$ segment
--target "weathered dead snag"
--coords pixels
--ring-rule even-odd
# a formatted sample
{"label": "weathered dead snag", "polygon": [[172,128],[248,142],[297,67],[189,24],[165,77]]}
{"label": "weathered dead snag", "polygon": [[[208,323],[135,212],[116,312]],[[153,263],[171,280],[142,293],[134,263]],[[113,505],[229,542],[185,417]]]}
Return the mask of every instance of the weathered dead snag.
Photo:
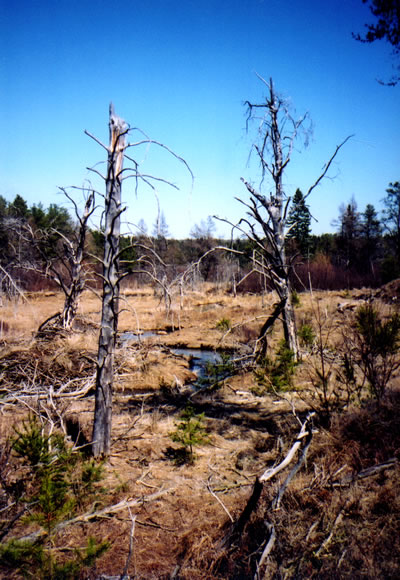
{"label": "weathered dead snag", "polygon": [[37,336],[41,338],[51,338],[53,334],[71,330],[74,321],[78,310],[80,296],[86,287],[86,280],[84,272],[84,264],[86,237],[88,228],[88,222],[95,209],[95,196],[94,191],[90,192],[86,200],[82,216],[78,210],[77,204],[64,188],[60,188],[65,196],[73,203],[78,224],[77,232],[70,237],[55,229],[50,229],[50,234],[56,236],[61,249],[57,251],[54,259],[50,259],[41,250],[40,240],[36,241],[34,232],[31,232],[32,239],[45,264],[46,276],[55,281],[64,294],[64,303],[63,310],[47,318],[39,327]]}
{"label": "weathered dead snag", "polygon": [[118,324],[120,279],[119,270],[120,219],[123,209],[121,205],[121,187],[126,135],[128,130],[126,123],[115,114],[111,104],[109,125],[110,135],[110,144],[108,150],[108,162],[106,182],[104,244],[103,265],[103,290],[101,324],[97,362],[95,406],[92,449],[94,456],[108,455],[110,451],[111,431],[112,394],[114,363],[114,354]]}
{"label": "weathered dead snag", "polygon": [[[259,345],[261,345],[261,355],[266,352],[266,332],[278,318],[282,321],[284,337],[288,347],[292,352],[295,362],[300,358],[291,285],[292,272],[294,265],[294,258],[287,255],[287,241],[291,226],[289,222],[289,213],[291,198],[287,193],[284,181],[284,175],[291,160],[296,140],[303,133],[306,144],[308,130],[306,126],[307,114],[296,120],[291,115],[286,102],[275,90],[272,79],[268,82],[259,77],[267,88],[268,93],[264,101],[260,103],[245,102],[248,109],[248,123],[254,120],[257,124],[257,137],[252,147],[259,164],[261,175],[259,186],[255,188],[254,183],[242,178],[242,182],[250,195],[249,201],[236,198],[246,209],[246,215],[236,225],[225,219],[220,220],[229,224],[235,229],[246,236],[254,247],[253,260],[253,267],[277,294],[279,300],[278,305],[267,321],[259,336]],[[338,146],[329,160],[324,166],[321,174],[307,192],[303,199],[308,197],[326,175],[333,161],[349,137]],[[266,177],[270,178],[272,191],[267,195],[263,193]]]}
{"label": "weathered dead snag", "polygon": [[267,341],[267,336],[268,332],[273,326],[275,322],[279,317],[282,313],[285,307],[286,300],[284,299],[274,305],[274,309],[272,313],[265,322],[262,327],[259,333],[259,336],[256,343],[256,359],[260,360],[266,357],[268,344]]}
{"label": "weathered dead snag", "polygon": [[[176,185],[162,178],[143,173],[139,169],[139,163],[126,154],[128,149],[152,144],[162,148],[185,165],[189,172],[193,176],[186,162],[163,144],[147,138],[140,129],[131,129],[127,123],[115,114],[113,105],[111,103],[109,114],[109,146],[105,145],[87,131],[86,134],[92,138],[107,151],[107,172],[104,176],[95,168],[90,169],[103,179],[106,187],[104,211],[104,249],[102,263],[102,273],[103,287],[101,325],[98,347],[95,404],[92,444],[93,456],[107,456],[110,451],[111,440],[112,398],[114,366],[114,356],[118,324],[120,293],[120,283],[127,274],[120,271],[121,256],[126,249],[120,249],[121,215],[126,208],[122,203],[121,197],[122,183],[129,178],[134,179],[137,188],[140,181],[155,191],[152,182],[163,183],[178,189]],[[140,136],[139,142],[127,143],[127,135],[139,130]],[[129,160],[130,167],[123,167],[125,158]]]}

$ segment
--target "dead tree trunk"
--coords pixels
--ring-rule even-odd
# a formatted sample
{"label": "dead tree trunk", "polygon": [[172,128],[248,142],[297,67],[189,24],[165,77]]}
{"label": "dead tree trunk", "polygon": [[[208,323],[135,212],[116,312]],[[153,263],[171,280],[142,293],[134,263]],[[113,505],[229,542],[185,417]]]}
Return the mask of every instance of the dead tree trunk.
{"label": "dead tree trunk", "polygon": [[85,280],[82,271],[86,237],[89,218],[93,212],[94,208],[94,192],[91,192],[86,202],[82,217],[81,218],[76,210],[79,221],[79,232],[75,248],[70,241],[66,239],[66,250],[68,259],[70,266],[70,272],[71,280],[69,286],[64,289],[65,297],[64,306],[61,315],[62,325],[64,329],[69,330],[76,315],[80,296],[85,288]]}
{"label": "dead tree trunk", "polygon": [[[298,129],[303,122],[304,118],[297,122],[293,121],[293,131],[288,135],[283,132],[284,122],[281,118],[284,105],[282,100],[278,98],[275,92],[272,78],[268,84],[269,94],[265,104],[259,105],[247,103],[250,116],[254,108],[266,109],[265,117],[263,117],[261,129],[261,145],[255,145],[255,149],[261,165],[262,179],[267,172],[271,175],[274,185],[274,191],[268,198],[255,190],[251,184],[243,180],[251,196],[251,204],[245,204],[250,210],[251,217],[256,220],[258,226],[262,227],[263,237],[259,237],[252,225],[252,234],[257,240],[258,249],[261,253],[262,264],[266,258],[266,268],[262,265],[263,272],[271,281],[279,297],[281,306],[284,335],[288,347],[293,353],[296,361],[298,357],[298,344],[289,278],[290,268],[286,258],[285,245],[285,237],[286,215],[290,199],[286,197],[282,182],[283,173],[290,160],[293,144]],[[261,214],[260,210],[266,210],[266,218]],[[284,141],[288,140],[288,148]],[[261,342],[264,337],[260,336]]]}
{"label": "dead tree trunk", "polygon": [[312,411],[305,419],[297,436],[286,456],[279,464],[274,467],[266,469],[262,475],[257,477],[254,483],[252,492],[244,508],[236,522],[232,526],[228,532],[222,539],[220,545],[225,548],[229,547],[240,538],[250,518],[257,508],[263,489],[264,483],[272,479],[279,473],[291,464],[295,457],[298,455],[298,460],[289,473],[283,483],[279,486],[271,507],[274,509],[278,509],[282,498],[289,484],[305,461],[311,442],[313,434],[313,425],[312,421],[315,414]]}
{"label": "dead tree trunk", "polygon": [[[162,148],[185,165],[193,179],[193,175],[185,160],[177,155],[163,144],[148,137],[138,128],[132,128],[114,113],[113,105],[110,105],[109,128],[109,146],[105,145],[87,131],[84,132],[106,150],[108,158],[106,175],[102,175],[96,168],[90,168],[93,172],[104,180],[106,185],[104,216],[104,254],[102,262],[102,270],[103,288],[101,326],[99,340],[97,362],[94,422],[92,437],[92,452],[94,456],[106,456],[110,453],[112,410],[112,400],[114,365],[114,355],[118,325],[120,282],[127,272],[121,274],[119,264],[121,255],[120,242],[121,215],[125,208],[122,206],[121,195],[122,184],[125,179],[134,178],[136,192],[139,182],[155,190],[153,183],[162,184],[180,189],[170,181],[139,170],[139,162],[126,154],[126,150],[152,145]],[[132,143],[127,143],[127,134],[140,133],[140,139]],[[130,162],[130,166],[123,168],[125,156]]]}
{"label": "dead tree trunk", "polygon": [[115,115],[111,104],[110,109],[109,127],[110,137],[108,152],[108,161],[106,181],[104,246],[103,269],[103,291],[101,325],[98,350],[96,382],[95,407],[92,446],[93,456],[104,456],[109,454],[111,438],[112,408],[112,396],[114,361],[114,353],[118,323],[120,279],[119,272],[119,257],[120,217],[123,210],[121,206],[121,189],[123,164],[127,126],[124,121]]}
{"label": "dead tree trunk", "polygon": [[[63,309],[42,322],[38,330],[39,334],[43,336],[50,332],[50,337],[55,332],[62,330],[70,330],[77,313],[80,297],[86,286],[86,279],[84,268],[85,245],[89,219],[95,208],[95,192],[90,190],[81,216],[76,202],[67,192],[65,188],[59,188],[74,206],[75,214],[79,225],[73,232],[65,233],[55,228],[51,228],[46,231],[36,230],[28,223],[24,224],[21,235],[25,242],[32,246],[36,254],[38,263],[27,266],[22,264],[21,267],[35,270],[41,273],[45,272],[46,277],[51,278],[60,288],[64,295],[64,304]],[[48,251],[49,246],[52,251]]]}
{"label": "dead tree trunk", "polygon": [[[245,224],[239,228],[255,245],[258,256],[256,260],[256,268],[272,285],[278,295],[279,301],[259,336],[260,352],[266,353],[266,332],[279,315],[282,320],[285,340],[289,349],[293,352],[295,361],[299,358],[299,352],[290,280],[292,266],[286,255],[287,215],[291,199],[284,190],[283,175],[291,159],[294,143],[306,120],[306,115],[297,120],[292,118],[283,99],[276,94],[272,80],[268,83],[262,79],[268,89],[268,95],[264,103],[258,104],[247,102],[248,110],[248,120],[256,120],[258,124],[258,140],[253,146],[261,168],[261,188],[266,176],[269,175],[273,183],[273,190],[267,197],[258,191],[248,181],[242,180],[251,196],[249,202],[240,201],[248,210],[248,218],[243,218],[240,223]],[[338,146],[316,181],[309,189],[305,197],[317,186],[326,174],[333,160],[349,137]]]}

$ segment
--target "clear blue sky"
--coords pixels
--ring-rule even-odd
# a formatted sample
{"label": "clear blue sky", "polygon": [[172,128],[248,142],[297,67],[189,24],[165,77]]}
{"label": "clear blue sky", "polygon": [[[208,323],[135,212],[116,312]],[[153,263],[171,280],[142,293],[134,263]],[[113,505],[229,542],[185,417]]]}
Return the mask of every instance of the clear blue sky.
{"label": "clear blue sky", "polygon": [[[336,147],[347,135],[356,134],[339,155],[328,179],[309,198],[312,213],[319,221],[313,224],[313,233],[332,231],[331,221],[338,217],[338,206],[354,196],[362,212],[368,202],[379,208],[389,182],[400,180],[400,88],[381,87],[376,78],[390,79],[393,64],[387,44],[364,45],[353,40],[351,32],[362,32],[365,23],[371,20],[369,9],[358,0],[122,0],[115,2],[100,0],[2,0],[0,7],[0,193],[10,201],[19,193],[31,204],[65,203],[56,186],[80,185],[90,176],[85,168],[104,159],[104,151],[84,134],[85,128],[106,143],[108,139],[108,105],[112,99],[117,113],[133,126],[138,127],[186,158],[196,178],[192,190],[190,177],[177,162],[152,150],[139,155],[149,170],[180,185],[180,191],[160,189],[158,197],[172,236],[185,238],[194,224],[214,214],[236,221],[244,211],[234,197],[248,198],[240,177],[257,180],[253,170],[246,165],[252,136],[246,134],[244,100],[260,101],[265,89],[254,73],[273,78],[278,91],[290,98],[299,116],[308,110],[314,125],[313,138],[308,148],[294,155],[285,182],[288,195],[298,187],[306,191]],[[157,202],[149,189],[141,189],[136,198],[129,181],[124,183],[123,198],[129,207],[127,218],[135,223],[144,218],[150,231],[157,215]],[[217,222],[217,231],[222,234],[228,230]],[[103,185],[91,177],[98,189]]]}

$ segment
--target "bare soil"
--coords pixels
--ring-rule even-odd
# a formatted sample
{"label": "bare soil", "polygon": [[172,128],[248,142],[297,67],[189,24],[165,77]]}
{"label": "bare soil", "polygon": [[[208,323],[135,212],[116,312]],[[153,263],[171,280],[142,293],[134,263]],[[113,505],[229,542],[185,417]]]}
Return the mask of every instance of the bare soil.
{"label": "bare soil", "polygon": [[[186,295],[182,305],[176,303],[167,317],[164,306],[151,288],[124,290],[119,323],[120,333],[154,331],[154,336],[135,342],[118,341],[114,392],[112,452],[105,465],[105,486],[108,491],[98,509],[124,500],[143,499],[131,512],[136,516],[132,557],[128,573],[136,579],[177,578],[254,578],[254,563],[261,555],[260,546],[267,532],[261,525],[278,482],[267,484],[259,509],[240,542],[227,551],[220,542],[245,505],[257,476],[282,458],[296,437],[301,419],[311,407],[305,394],[311,385],[306,359],[311,355],[304,346],[304,362],[296,369],[293,388],[279,395],[261,388],[252,370],[245,370],[221,382],[216,389],[197,391],[190,386],[195,378],[188,359],[173,354],[172,348],[179,346],[224,350],[230,353],[246,354],[276,299],[274,295],[233,295],[207,285]],[[309,463],[294,479],[282,510],[274,516],[278,540],[264,577],[311,578],[360,578],[395,577],[396,559],[386,545],[400,531],[398,521],[384,517],[387,510],[398,514],[398,466],[382,472],[380,477],[353,485],[344,491],[328,483],[353,474],[400,454],[400,427],[392,415],[400,404],[394,395],[377,412],[371,424],[367,406],[347,409],[345,418],[334,418],[330,430],[317,425]],[[0,437],[2,444],[36,403],[34,397],[11,400],[22,389],[64,389],[65,394],[93,382],[101,301],[88,291],[83,298],[74,332],[47,340],[34,338],[39,324],[62,307],[62,296],[56,293],[31,294],[24,302],[3,302],[1,309],[0,389],[7,403],[1,404]],[[65,548],[83,545],[88,535],[110,542],[110,548],[98,563],[94,576],[121,574],[127,560],[132,519],[127,510],[68,528],[59,533],[56,544]],[[372,296],[368,291],[301,293],[296,324],[315,324],[319,316],[322,331],[329,336],[330,346],[340,342],[356,308]],[[173,452],[180,446],[169,437],[189,400],[198,413],[204,412],[210,443],[196,448],[195,463],[176,465]],[[93,394],[89,387],[86,396],[55,398],[60,413],[80,431],[79,442],[90,442],[94,407]],[[368,549],[365,528],[378,534],[375,525],[384,525],[373,543],[375,554]],[[393,300],[385,293],[375,299],[381,309],[393,308]],[[281,336],[279,325],[269,339],[271,350],[276,350]],[[379,453],[379,444],[366,446],[369,436],[380,438],[383,447]],[[330,545],[315,554],[332,532]],[[229,321],[232,331],[221,330],[223,320]],[[370,433],[355,433],[358,422]],[[391,392],[397,392],[397,376],[391,386]],[[349,539],[353,529],[357,541]],[[384,567],[383,556],[390,562]],[[76,439],[76,431],[69,436]]]}

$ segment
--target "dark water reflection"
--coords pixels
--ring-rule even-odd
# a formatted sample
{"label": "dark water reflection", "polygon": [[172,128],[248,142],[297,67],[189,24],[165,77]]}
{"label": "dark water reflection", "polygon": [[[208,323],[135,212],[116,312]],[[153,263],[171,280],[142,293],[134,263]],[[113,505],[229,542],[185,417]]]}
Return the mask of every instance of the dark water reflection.
{"label": "dark water reflection", "polygon": [[220,354],[212,350],[193,349],[185,348],[175,348],[171,350],[175,354],[189,359],[190,370],[191,370],[200,378],[205,378],[208,374],[209,365],[217,365],[222,363],[222,358]]}
{"label": "dark water reflection", "polygon": [[[210,349],[201,349],[181,347],[171,348],[171,352],[177,356],[183,357],[188,361],[190,370],[197,375],[197,380],[193,386],[202,387],[212,384],[232,374],[232,363],[230,363],[230,357]],[[120,342],[123,345],[140,342],[149,338],[158,337],[157,333],[153,331],[135,332],[128,331],[121,333]]]}

